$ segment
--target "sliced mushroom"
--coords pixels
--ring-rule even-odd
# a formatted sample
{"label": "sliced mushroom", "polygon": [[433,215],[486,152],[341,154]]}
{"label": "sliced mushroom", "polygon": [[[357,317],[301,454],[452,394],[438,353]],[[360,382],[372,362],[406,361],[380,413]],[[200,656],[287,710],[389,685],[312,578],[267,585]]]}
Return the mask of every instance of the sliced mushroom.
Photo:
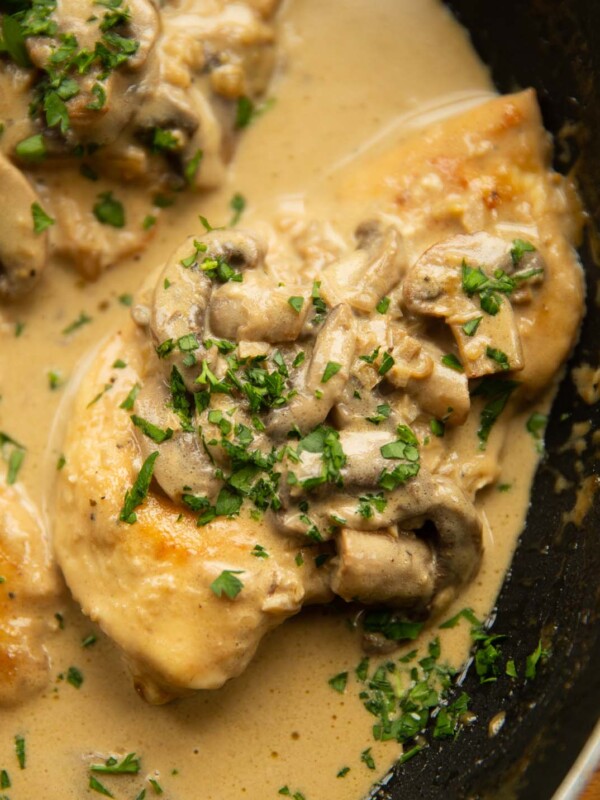
{"label": "sliced mushroom", "polygon": [[321,295],[331,306],[343,302],[364,313],[371,313],[380,299],[389,293],[394,286],[400,281],[406,266],[402,242],[398,231],[392,226],[383,229],[377,221],[368,221],[360,225],[356,230],[357,248],[352,254],[337,261],[325,269],[322,275]]}
{"label": "sliced mushroom", "polygon": [[[511,303],[505,294],[495,294],[500,303],[496,314],[491,314],[482,309],[475,294],[471,296],[464,290],[462,276],[463,264],[475,269],[479,267],[491,278],[498,269],[509,275],[515,270],[510,253],[511,245],[500,238],[482,232],[473,234],[456,236],[433,246],[422,255],[409,271],[403,285],[403,297],[406,308],[415,313],[445,318],[457,342],[462,363],[467,377],[474,378],[508,369],[513,371],[522,369],[524,365],[520,337]],[[475,329],[469,327],[479,320]]]}
{"label": "sliced mushroom", "polygon": [[236,341],[245,339],[263,341],[275,344],[294,341],[300,336],[309,308],[308,298],[302,298],[302,304],[298,312],[289,302],[290,296],[296,294],[290,288],[276,286],[266,274],[256,271],[246,274],[243,283],[227,283],[215,290],[212,295],[209,318],[212,331],[218,336]]}
{"label": "sliced mushroom", "polygon": [[[214,283],[202,267],[213,262],[223,262],[235,269],[250,269],[260,264],[264,255],[261,246],[255,238],[241,231],[218,231],[214,230],[199,239],[190,236],[170,257],[157,282],[150,309],[138,306],[134,310],[134,319],[143,326],[148,324],[156,345],[170,342],[171,350],[164,355],[164,363],[168,373],[173,365],[177,366],[183,377],[187,388],[194,393],[201,388],[195,381],[202,369],[201,360],[212,358],[202,344],[206,334],[206,316]],[[194,351],[198,364],[188,365],[184,359],[190,350],[182,346],[182,338],[191,335],[197,338],[198,348]]]}
{"label": "sliced mushroom", "polygon": [[[297,394],[285,408],[274,410],[267,424],[268,433],[276,437],[283,437],[295,427],[304,435],[320,424],[340,397],[349,378],[355,349],[356,331],[354,316],[350,307],[342,303],[331,311],[317,337],[308,367],[303,377],[303,383]],[[328,376],[327,371],[331,363],[336,372]]]}
{"label": "sliced mushroom", "polygon": [[35,66],[51,73],[53,68],[52,57],[66,35],[75,36],[79,48],[93,53],[99,42],[110,51],[112,46],[105,38],[115,34],[136,43],[136,48],[123,63],[109,71],[96,62],[82,74],[73,69],[71,78],[78,83],[79,92],[67,101],[70,126],[66,136],[70,145],[88,141],[104,145],[114,142],[128,124],[149,89],[149,74],[144,81],[133,81],[128,73],[139,71],[146,66],[160,32],[160,15],[151,0],[131,0],[126,7],[127,18],[106,30],[102,28],[105,16],[111,13],[111,8],[91,19],[89,3],[78,0],[63,0],[58,5],[54,16],[60,33],[58,37],[36,36],[26,38],[26,44],[29,55]]}
{"label": "sliced mushroom", "polygon": [[[339,490],[327,484],[312,502],[308,497],[308,508],[303,512],[295,507],[283,495],[284,509],[274,517],[281,530],[295,536],[315,538],[315,529],[322,539],[328,539],[334,534],[336,526],[374,536],[383,529],[397,526],[403,531],[422,529],[424,537],[432,544],[430,572],[435,575],[435,596],[431,605],[431,609],[440,610],[448,605],[462,586],[470,581],[479,567],[482,553],[482,524],[475,507],[458,486],[447,478],[431,475],[422,465],[417,476],[390,492],[379,492],[378,497],[385,501],[384,507],[373,504],[366,487],[377,492],[377,480],[382,470],[382,465],[389,466],[389,461],[383,460],[376,448],[363,446],[364,459],[357,459],[351,455],[344,470],[344,490]],[[350,453],[352,438],[344,434],[344,444]],[[370,503],[370,513],[366,516],[361,501]],[[428,604],[430,597],[423,594],[423,602]],[[372,575],[372,582],[377,583],[377,577]],[[368,452],[375,466],[367,459]]]}
{"label": "sliced mushroom", "polygon": [[0,298],[9,299],[23,295],[35,285],[46,265],[48,249],[47,235],[45,231],[35,234],[33,228],[32,205],[40,201],[34,190],[23,174],[3,156],[0,155],[0,250]]}
{"label": "sliced mushroom", "polygon": [[342,528],[336,534],[337,555],[332,561],[331,587],[334,593],[348,602],[359,602],[365,604],[389,605],[396,608],[411,608],[426,607],[434,594],[436,578],[436,561],[431,545],[411,532],[397,531],[393,528],[380,530],[374,533]]}
{"label": "sliced mushroom", "polygon": [[212,498],[218,493],[221,483],[215,476],[215,467],[197,432],[181,430],[178,418],[169,407],[172,399],[166,384],[160,373],[148,377],[137,397],[135,407],[136,415],[164,431],[171,429],[172,433],[171,437],[158,444],[136,427],[135,432],[142,456],[145,460],[153,451],[159,453],[154,466],[154,477],[164,492],[175,502],[180,502],[184,493]]}

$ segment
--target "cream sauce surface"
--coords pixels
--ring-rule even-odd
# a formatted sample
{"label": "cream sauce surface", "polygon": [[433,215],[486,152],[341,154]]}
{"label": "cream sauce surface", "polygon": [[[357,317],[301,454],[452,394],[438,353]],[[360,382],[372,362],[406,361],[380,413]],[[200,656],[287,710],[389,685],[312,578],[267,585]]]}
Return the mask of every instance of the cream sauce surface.
{"label": "cream sauce surface", "polygon": [[[466,35],[435,0],[382,0],[375,4],[359,0],[295,0],[284,7],[281,20],[285,62],[272,90],[276,103],[252,125],[243,139],[226,186],[207,197],[183,197],[165,214],[146,253],[107,272],[96,283],[84,284],[71,269],[52,262],[32,298],[2,310],[3,337],[1,427],[28,447],[21,478],[40,509],[60,451],[55,443],[46,451],[54,415],[83,355],[125,320],[129,311],[118,297],[135,292],[142,280],[161,263],[184,236],[198,229],[197,214],[202,213],[216,225],[229,221],[229,198],[238,190],[248,199],[245,221],[272,219],[284,209],[303,207],[306,197],[326,197],[338,174],[371,140],[398,138],[427,118],[490,95],[489,76],[470,48]],[[137,698],[117,650],[66,598],[56,608],[64,615],[64,628],[51,639],[52,683],[39,698],[0,715],[0,768],[10,771],[12,800],[40,797],[68,799],[90,796],[88,764],[112,753],[136,752],[143,760],[139,776],[100,777],[116,798],[135,798],[143,786],[154,796],[145,776],[158,778],[166,798],[219,800],[275,798],[283,785],[311,800],[359,799],[401,754],[399,744],[372,742],[372,718],[362,707],[352,672],[361,658],[359,643],[343,615],[326,609],[306,611],[269,636],[245,674],[222,689],[163,707],[150,707]],[[511,420],[510,452],[505,453],[498,483],[510,485],[510,495],[490,487],[477,502],[487,519],[484,562],[479,576],[448,614],[468,605],[482,618],[492,607],[524,520],[537,453],[520,415]],[[442,632],[442,658],[459,666],[469,648],[466,627]],[[27,769],[19,770],[14,751],[14,735],[23,735],[27,743]],[[334,692],[326,681],[345,669],[351,675],[345,695]],[[85,677],[79,691],[58,676],[77,665]],[[67,336],[61,332],[84,311],[92,320]],[[359,755],[371,746],[377,771],[369,770]],[[94,631],[99,639],[91,648],[82,648],[81,640]],[[58,372],[62,387],[50,389],[48,372]],[[343,779],[336,776],[345,765],[351,768]],[[321,202],[331,219],[337,210]],[[21,335],[15,336],[16,323],[25,324]]]}

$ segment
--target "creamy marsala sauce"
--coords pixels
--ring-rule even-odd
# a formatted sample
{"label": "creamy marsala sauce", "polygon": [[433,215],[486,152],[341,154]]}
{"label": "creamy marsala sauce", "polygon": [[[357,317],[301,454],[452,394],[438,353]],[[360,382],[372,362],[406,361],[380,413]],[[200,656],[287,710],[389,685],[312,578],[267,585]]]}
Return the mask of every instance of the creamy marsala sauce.
{"label": "creamy marsala sauce", "polygon": [[[280,18],[283,64],[271,90],[276,103],[247,129],[225,186],[209,195],[183,195],[163,216],[151,246],[144,253],[105,272],[95,283],[85,283],[72,268],[53,260],[31,297],[2,308],[2,377],[1,428],[28,447],[20,478],[38,508],[48,510],[47,493],[53,481],[61,441],[48,445],[55,414],[83,355],[126,321],[129,311],[117,298],[134,291],[189,233],[198,232],[198,212],[217,225],[228,221],[231,194],[241,191],[248,203],[243,223],[302,212],[304,203],[346,228],[336,211],[336,189],[358,158],[366,158],[428,122],[492,97],[490,77],[471,49],[466,34],[435,0],[328,0],[294,0],[285,5]],[[275,798],[283,785],[309,800],[361,799],[402,753],[398,743],[372,741],[373,718],[362,706],[353,672],[363,653],[343,614],[319,608],[305,611],[268,636],[245,673],[221,689],[153,708],[135,694],[119,652],[68,598],[67,591],[55,605],[65,624],[50,637],[51,681],[46,690],[23,705],[0,711],[0,769],[7,769],[13,786],[5,792],[14,800],[97,797],[88,787],[90,762],[135,751],[143,762],[139,776],[99,777],[116,798],[134,798],[145,785],[147,798],[155,792],[145,777],[158,778],[165,797],[175,800],[260,800]],[[510,447],[504,454],[497,482],[477,498],[485,521],[483,564],[477,577],[448,611],[447,617],[468,605],[483,619],[492,607],[524,521],[538,451],[525,428],[526,414],[511,419]],[[441,633],[442,659],[459,667],[470,645],[467,624],[440,632],[435,625],[422,636],[421,647]],[[351,674],[344,695],[333,691],[327,680],[346,669]],[[67,338],[60,332],[83,311],[93,320]],[[26,738],[26,769],[18,769],[14,736]],[[79,690],[60,677],[75,665],[85,678]],[[63,386],[50,390],[48,372],[59,372]],[[370,770],[360,754],[369,746],[377,769]],[[93,633],[98,642],[85,649],[81,641]],[[496,486],[510,484],[510,501]],[[14,337],[15,323],[25,324],[20,337]]]}

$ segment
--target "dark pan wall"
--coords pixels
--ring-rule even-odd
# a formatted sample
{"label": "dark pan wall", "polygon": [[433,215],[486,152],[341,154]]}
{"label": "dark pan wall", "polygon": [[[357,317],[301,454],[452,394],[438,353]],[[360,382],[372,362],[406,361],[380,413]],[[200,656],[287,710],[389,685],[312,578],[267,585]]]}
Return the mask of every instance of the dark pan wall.
{"label": "dark pan wall", "polygon": [[[590,420],[598,428],[600,409],[582,402],[569,376],[561,386],[547,432],[547,455],[536,477],[526,529],[499,601],[494,631],[509,634],[510,652],[522,663],[535,646],[542,628],[552,634],[552,655],[533,682],[503,680],[480,688],[472,674],[463,686],[472,697],[479,723],[461,734],[455,742],[436,744],[401,768],[378,797],[399,800],[515,797],[530,800],[549,800],[582,748],[600,714],[600,508],[598,493],[582,525],[565,522],[564,516],[574,507],[575,490],[555,494],[556,474],[563,474],[577,487],[585,484],[593,490],[600,466],[590,430],[582,457],[565,448],[573,422]],[[449,0],[448,5],[471,33],[476,49],[490,68],[498,88],[505,93],[531,85],[537,89],[547,128],[556,136],[556,167],[562,171],[574,170],[591,221],[581,253],[588,283],[588,314],[571,366],[586,362],[598,366],[600,335],[595,297],[600,271],[592,256],[600,226],[600,0]],[[495,739],[488,738],[487,723],[500,709],[506,711],[506,723]]]}

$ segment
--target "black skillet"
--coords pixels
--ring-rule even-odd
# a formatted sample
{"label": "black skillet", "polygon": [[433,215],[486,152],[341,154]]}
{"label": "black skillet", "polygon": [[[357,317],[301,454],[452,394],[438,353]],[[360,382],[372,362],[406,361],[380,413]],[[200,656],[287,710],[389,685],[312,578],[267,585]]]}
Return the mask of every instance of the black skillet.
{"label": "black skillet", "polygon": [[[537,472],[527,524],[498,602],[494,631],[509,634],[511,652],[521,664],[535,648],[542,628],[552,631],[552,655],[532,682],[503,680],[479,687],[476,675],[469,675],[463,687],[471,696],[478,723],[451,742],[436,743],[408,763],[395,769],[391,781],[374,796],[396,800],[473,798],[518,798],[551,800],[590,735],[600,715],[600,500],[598,494],[582,524],[564,523],[564,515],[574,507],[574,491],[554,492],[558,472],[580,487],[584,477],[600,473],[598,450],[587,436],[588,446],[580,458],[572,449],[561,449],[569,438],[573,422],[591,420],[593,429],[599,427],[600,405],[585,405],[568,375],[559,391],[546,434],[547,456]],[[555,168],[562,172],[574,170],[591,220],[581,252],[587,278],[587,314],[579,343],[570,362],[570,367],[586,362],[598,367],[600,352],[600,330],[597,324],[596,287],[600,272],[600,0],[447,0],[448,5],[469,31],[478,53],[490,67],[498,89],[505,93],[532,85],[537,91],[547,128],[556,136]],[[488,737],[488,722],[498,711],[506,711],[506,722],[495,738]]]}

